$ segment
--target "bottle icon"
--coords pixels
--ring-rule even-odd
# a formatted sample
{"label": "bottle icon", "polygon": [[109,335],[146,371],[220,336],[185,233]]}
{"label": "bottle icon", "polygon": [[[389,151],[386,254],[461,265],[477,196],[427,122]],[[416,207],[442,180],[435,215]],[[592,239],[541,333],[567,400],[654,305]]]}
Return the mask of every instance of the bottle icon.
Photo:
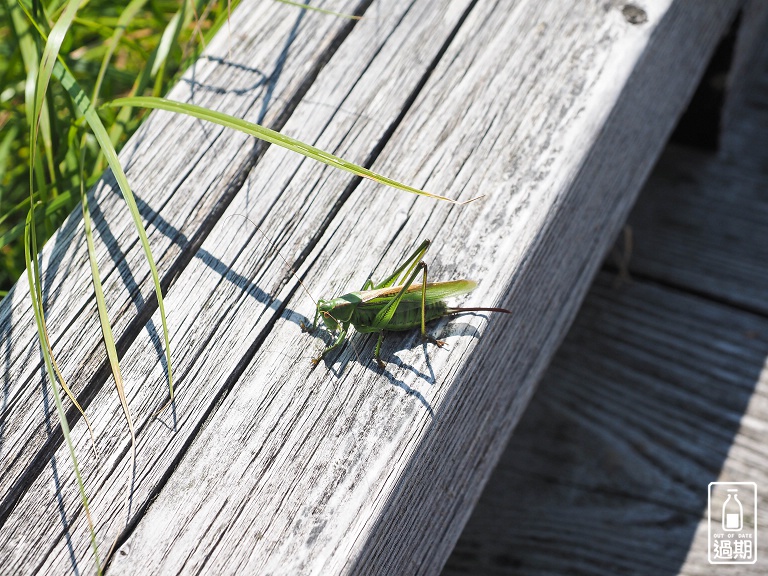
{"label": "bottle icon", "polygon": [[722,526],[724,531],[740,531],[743,526],[743,508],[741,503],[738,498],[738,489],[727,489],[728,495],[723,505],[722,518]]}

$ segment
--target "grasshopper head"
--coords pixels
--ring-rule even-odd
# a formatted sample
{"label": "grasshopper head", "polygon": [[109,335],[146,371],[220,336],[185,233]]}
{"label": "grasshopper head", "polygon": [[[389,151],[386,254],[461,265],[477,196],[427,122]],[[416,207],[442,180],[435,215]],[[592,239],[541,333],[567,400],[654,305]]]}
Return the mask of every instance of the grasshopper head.
{"label": "grasshopper head", "polygon": [[317,311],[321,316],[324,323],[328,329],[333,332],[339,329],[339,323],[332,314],[334,309],[335,303],[327,300],[319,299],[317,303]]}
{"label": "grasshopper head", "polygon": [[319,299],[317,305],[317,314],[322,316],[323,321],[327,328],[333,332],[341,328],[341,325],[348,325],[352,320],[354,313],[361,301],[360,295],[354,293],[350,293],[330,300]]}

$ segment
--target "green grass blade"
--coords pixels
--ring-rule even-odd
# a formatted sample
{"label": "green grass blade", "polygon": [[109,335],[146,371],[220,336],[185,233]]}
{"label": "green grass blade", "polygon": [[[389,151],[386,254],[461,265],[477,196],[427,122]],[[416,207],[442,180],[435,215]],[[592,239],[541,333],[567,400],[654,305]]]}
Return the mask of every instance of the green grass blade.
{"label": "green grass blade", "polygon": [[156,57],[151,70],[151,77],[163,77],[165,65],[181,29],[183,23],[186,10],[187,0],[182,0],[180,9],[173,17],[166,27],[164,31],[157,49]]}
{"label": "green grass blade", "polygon": [[[37,127],[45,150],[49,169],[53,174],[53,152],[51,132],[51,125],[47,106],[37,110],[35,105],[37,85],[40,65],[38,48],[31,32],[32,25],[37,26],[24,5],[17,2],[9,2],[7,6],[11,16],[10,21],[19,44],[19,50],[26,73],[25,92],[25,112],[28,126],[32,135],[32,127]],[[44,168],[39,158],[30,155],[30,165],[33,166],[38,187],[42,187],[45,183]]]}
{"label": "green grass blade", "polygon": [[53,72],[81,112],[96,138],[121,190],[134,221],[152,276],[161,317],[165,342],[170,396],[172,402],[174,396],[170,344],[165,311],[159,276],[151,251],[146,232],[134,197],[129,184],[107,132],[90,101],[73,76],[61,63],[57,62]]}
{"label": "green grass blade", "polygon": [[[34,182],[37,162],[36,157],[41,120],[44,116],[43,103],[46,99],[47,88],[65,35],[77,11],[79,2],[75,0],[69,0],[47,40],[40,65],[37,71],[37,78],[35,86],[32,120],[30,124],[30,209],[27,216],[25,240],[25,255],[31,300],[35,316],[39,339],[48,377],[51,382],[57,411],[64,437],[68,447],[85,513],[87,518],[97,569],[101,573],[94,527],[83,482],[75,453],[65,412],[58,389],[56,375],[60,373],[54,361],[44,317],[40,274],[37,259],[37,236],[35,224]],[[45,143],[51,177],[56,177],[56,170],[52,170],[52,145]],[[62,378],[61,382],[70,397],[74,397]]]}
{"label": "green grass blade", "polygon": [[[3,205],[4,188],[2,185],[9,165],[12,160],[11,150],[13,143],[17,136],[19,129],[15,126],[13,126],[9,129],[8,129],[0,144],[0,205]],[[2,217],[0,214],[0,224],[2,221]]]}
{"label": "green grass blade", "polygon": [[[57,196],[45,204],[44,213],[46,217],[67,206],[71,199],[71,195],[68,191]],[[27,198],[15,206],[7,209],[6,213],[0,216],[0,226],[15,213],[22,210],[29,211],[30,202],[37,201],[37,193],[32,199]],[[20,237],[23,233],[25,223],[22,221],[13,227],[12,230],[0,235],[0,249],[14,239]],[[35,214],[40,214],[40,210],[35,210]],[[35,221],[41,221],[43,216],[41,216]]]}
{"label": "green grass blade", "polygon": [[87,196],[83,191],[82,198],[82,207],[87,245],[94,288],[101,326],[108,357],[118,393],[126,418],[131,436],[132,442],[135,446],[135,439],[134,428],[126,397],[114,338],[109,320],[103,289],[99,273],[88,204]]}
{"label": "green grass blade", "polygon": [[28,213],[25,237],[25,255],[29,288],[44,362],[49,379],[51,383],[57,412],[73,466],[84,510],[89,527],[90,538],[98,573],[101,574],[101,569],[94,525],[82,477],[80,471],[65,412],[58,389],[53,359],[49,344],[42,305],[42,295],[40,274],[37,262],[37,251],[36,234],[32,207]]}
{"label": "green grass blade", "polygon": [[126,106],[160,109],[185,114],[235,129],[254,136],[270,143],[278,145],[326,164],[401,190],[456,204],[463,205],[478,199],[479,197],[464,201],[458,201],[409,186],[374,172],[310,145],[265,127],[216,111],[189,104],[156,97],[129,97],[116,99],[103,105],[105,107],[113,107]]}
{"label": "green grass blade", "polygon": [[[164,30],[160,41],[148,58],[146,64],[136,78],[128,96],[132,96],[142,93],[149,84],[152,77],[155,77],[155,84],[153,89],[156,93],[160,93],[169,55],[174,42],[183,26],[178,26],[179,22],[183,24],[181,16],[184,6],[176,13]],[[116,146],[131,118],[132,111],[130,107],[125,107],[119,113],[115,121],[109,129],[110,140]],[[95,170],[100,172],[103,168],[103,158],[101,154],[95,163]]]}
{"label": "green grass blade", "polygon": [[[39,54],[33,37],[30,33],[30,23],[25,13],[23,5],[13,0],[6,0],[6,6],[10,16],[10,21],[13,28],[15,37],[18,41],[19,49],[21,55],[25,70],[37,72],[39,61]],[[33,110],[31,106],[27,112],[28,118],[32,118]]]}
{"label": "green grass blade", "polygon": [[122,377],[115,343],[109,320],[103,289],[98,268],[96,252],[93,237],[87,196],[83,187],[81,192],[84,223],[91,273],[103,337],[115,384],[128,426],[131,443],[131,464],[128,470],[126,497],[126,514],[130,514],[130,494],[131,476],[135,470],[136,454],[136,439],[134,427]]}
{"label": "green grass blade", "polygon": [[[92,130],[113,172],[134,220],[151,271],[160,310],[166,347],[170,396],[173,401],[173,385],[169,337],[159,277],[139,211],[126,177],[120,164],[115,150],[104,127],[85,93],[80,87],[71,73],[63,64],[54,58],[49,75],[46,73],[52,50],[50,46],[55,46],[57,55],[65,32],[60,29],[59,23],[66,18],[71,22],[77,7],[77,0],[70,0],[60,20],[54,27],[47,41],[43,64],[40,68],[35,106],[42,103],[39,97],[41,86],[40,76],[47,75],[42,89],[46,89],[51,75],[55,76],[69,94],[73,102]],[[34,229],[34,204],[32,204],[32,225]]]}
{"label": "green grass blade", "polygon": [[40,30],[23,4],[14,2],[8,6],[15,35],[19,40],[19,47],[26,72],[25,91],[25,104],[24,108],[29,129],[30,147],[29,162],[30,170],[30,182],[29,186],[30,196],[34,195],[34,185],[36,181],[38,190],[46,189],[45,169],[41,160],[37,154],[37,142],[32,145],[32,136],[41,134],[48,162],[49,168],[52,164],[52,154],[50,121],[47,107],[36,107],[37,84],[40,77],[40,67],[38,50],[31,33],[32,26]]}
{"label": "green grass blade", "polygon": [[61,45],[78,9],[79,0],[69,0],[61,16],[52,29],[47,39],[38,73],[35,91],[34,110],[34,123],[31,127],[32,131],[31,146],[33,156],[37,148],[38,124],[47,90],[54,66],[57,61]]}

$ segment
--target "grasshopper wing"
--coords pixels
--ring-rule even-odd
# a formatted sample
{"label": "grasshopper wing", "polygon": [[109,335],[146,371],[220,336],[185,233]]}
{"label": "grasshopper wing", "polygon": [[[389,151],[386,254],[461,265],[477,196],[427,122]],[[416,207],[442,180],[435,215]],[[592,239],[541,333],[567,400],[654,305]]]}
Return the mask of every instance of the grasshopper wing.
{"label": "grasshopper wing", "polygon": [[[426,296],[426,303],[431,303],[444,300],[446,298],[457,296],[468,293],[476,288],[477,283],[470,280],[456,280],[454,281],[427,283]],[[380,304],[388,301],[396,296],[402,290],[402,286],[393,286],[384,288],[359,292],[359,296],[364,304]],[[408,288],[403,296],[404,301],[421,301],[422,284],[412,284]]]}
{"label": "grasshopper wing", "polygon": [[[426,303],[441,301],[447,298],[454,297],[469,293],[477,287],[477,282],[470,280],[463,279],[459,280],[442,282],[428,283],[426,293]],[[421,291],[421,286],[418,286],[419,296]]]}

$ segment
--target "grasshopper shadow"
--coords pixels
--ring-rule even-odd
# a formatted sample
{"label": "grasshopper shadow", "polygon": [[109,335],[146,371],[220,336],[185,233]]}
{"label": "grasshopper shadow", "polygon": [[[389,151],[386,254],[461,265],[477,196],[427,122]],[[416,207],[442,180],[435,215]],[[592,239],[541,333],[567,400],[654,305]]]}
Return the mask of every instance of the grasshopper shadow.
{"label": "grasshopper shadow", "polygon": [[[450,345],[446,344],[440,347],[418,335],[405,335],[397,332],[385,331],[385,338],[382,347],[382,359],[385,363],[384,369],[379,368],[373,357],[375,339],[371,334],[352,333],[339,352],[334,352],[323,358],[324,367],[337,378],[343,377],[348,364],[355,359],[362,365],[387,379],[389,383],[404,390],[407,394],[416,397],[434,419],[435,414],[434,409],[421,393],[398,378],[389,368],[392,364],[403,371],[409,371],[421,380],[431,386],[437,383],[429,354],[442,350],[450,352]],[[434,324],[428,334],[440,339],[458,336],[480,338],[480,333],[474,325],[464,322],[449,321]],[[427,373],[397,357],[396,352],[403,350],[411,350],[421,346],[424,356]],[[319,328],[309,334],[322,340],[325,348],[335,341],[335,336],[325,329]],[[487,319],[488,315],[481,313],[471,313]],[[352,356],[347,351],[347,346],[352,349]]]}

